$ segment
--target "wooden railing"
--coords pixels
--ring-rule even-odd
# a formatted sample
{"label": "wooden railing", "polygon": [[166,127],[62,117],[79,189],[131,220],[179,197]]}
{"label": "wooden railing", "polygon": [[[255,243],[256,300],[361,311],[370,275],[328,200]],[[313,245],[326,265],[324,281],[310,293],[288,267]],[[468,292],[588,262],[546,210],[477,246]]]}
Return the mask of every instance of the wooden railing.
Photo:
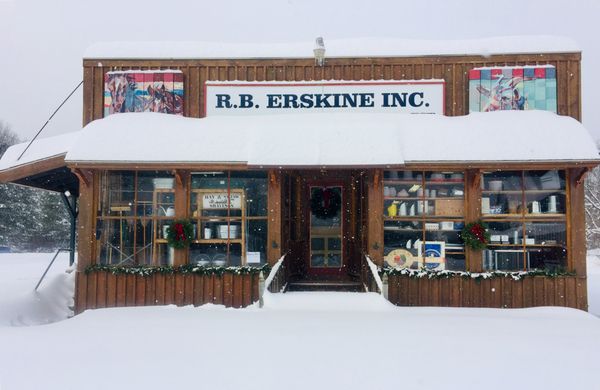
{"label": "wooden railing", "polygon": [[289,263],[289,253],[283,256],[275,265],[272,270],[272,275],[270,274],[267,280],[266,284],[266,288],[269,292],[273,293],[284,292],[287,284],[290,270]]}
{"label": "wooden railing", "polygon": [[380,294],[382,293],[382,283],[380,278],[377,272],[376,267],[366,254],[361,255],[361,280],[367,292],[376,292]]}

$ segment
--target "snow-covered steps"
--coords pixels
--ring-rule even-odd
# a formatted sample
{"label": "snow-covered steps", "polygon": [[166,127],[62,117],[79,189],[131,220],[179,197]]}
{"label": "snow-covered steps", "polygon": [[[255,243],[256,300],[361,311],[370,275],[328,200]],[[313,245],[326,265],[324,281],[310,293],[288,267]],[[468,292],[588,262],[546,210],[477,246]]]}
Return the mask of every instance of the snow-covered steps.
{"label": "snow-covered steps", "polygon": [[289,282],[286,288],[286,291],[329,291],[352,292],[364,292],[364,287],[361,282],[353,281],[338,281],[332,280],[328,281],[314,280],[303,280],[301,281],[297,281]]}
{"label": "snow-covered steps", "polygon": [[380,294],[374,293],[340,292],[321,291],[313,292],[298,292],[278,293],[274,294],[270,293],[265,295],[265,303],[264,308],[268,310],[314,311],[381,311],[394,310],[395,306],[385,299]]}

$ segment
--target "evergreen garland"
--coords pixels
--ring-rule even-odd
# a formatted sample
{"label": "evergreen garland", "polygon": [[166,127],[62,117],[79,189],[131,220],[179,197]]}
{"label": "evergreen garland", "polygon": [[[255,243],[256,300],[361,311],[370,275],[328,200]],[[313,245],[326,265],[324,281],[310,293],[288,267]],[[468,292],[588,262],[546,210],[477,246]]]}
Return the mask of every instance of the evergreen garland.
{"label": "evergreen garland", "polygon": [[556,269],[552,270],[548,269],[541,270],[521,271],[494,271],[477,273],[465,271],[435,270],[430,270],[423,268],[418,270],[405,268],[398,269],[396,268],[384,268],[379,270],[380,275],[385,274],[389,276],[402,276],[415,279],[425,278],[430,279],[446,279],[459,277],[465,279],[470,279],[478,281],[497,278],[510,278],[516,281],[529,277],[542,276],[550,278],[554,278],[568,276],[576,276],[576,273],[567,271],[562,269]]}
{"label": "evergreen garland", "polygon": [[85,270],[86,274],[97,272],[103,272],[110,273],[114,275],[126,275],[149,276],[156,274],[183,274],[206,275],[213,275],[222,276],[223,274],[246,275],[253,275],[262,272],[267,276],[270,270],[270,266],[266,264],[260,267],[240,266],[236,267],[232,266],[228,267],[220,266],[200,266],[192,264],[188,264],[179,266],[146,266],[142,265],[136,266],[117,266],[98,264],[88,266]]}

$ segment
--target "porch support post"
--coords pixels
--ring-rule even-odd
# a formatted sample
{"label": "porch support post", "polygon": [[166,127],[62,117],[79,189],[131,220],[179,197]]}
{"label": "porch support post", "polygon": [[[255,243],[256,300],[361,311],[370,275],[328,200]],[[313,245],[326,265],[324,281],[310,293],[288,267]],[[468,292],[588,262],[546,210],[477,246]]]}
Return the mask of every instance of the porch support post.
{"label": "porch support post", "polygon": [[[94,189],[97,184],[96,175],[91,171],[86,171],[77,176],[80,178],[79,187],[79,208],[77,222],[77,244],[78,262],[77,271],[81,272],[85,271],[86,267],[94,263],[93,254],[93,248],[96,242],[95,238],[94,201]],[[82,180],[83,176],[88,180]]]}
{"label": "porch support post", "polygon": [[[465,184],[466,189],[465,196],[465,222],[468,223],[475,222],[481,218],[481,187],[482,173],[477,169],[466,169]],[[483,252],[480,250],[475,250],[465,246],[466,262],[466,270],[473,272],[482,272],[482,258]]]}
{"label": "porch support post", "polygon": [[567,223],[567,231],[571,234],[568,237],[568,268],[576,273],[576,300],[577,308],[588,311],[586,268],[586,253],[587,249],[586,240],[585,211],[585,187],[582,179],[585,174],[587,167],[569,169],[567,173],[567,214],[568,218]]}
{"label": "porch support post", "polygon": [[568,208],[570,219],[570,230],[571,234],[570,239],[570,247],[571,253],[568,254],[571,260],[569,265],[571,270],[575,271],[578,277],[586,277],[586,246],[585,223],[585,204],[584,181],[577,181],[584,169],[578,168],[569,170],[567,177],[569,188]]}
{"label": "porch support post", "polygon": [[384,204],[383,193],[383,169],[374,169],[369,172],[367,180],[368,190],[368,195],[367,212],[368,222],[367,252],[374,263],[381,267],[383,264],[384,245],[383,240],[383,208]]}
{"label": "porch support post", "polygon": [[267,209],[268,219],[268,223],[267,260],[270,265],[274,265],[281,256],[282,254],[282,171],[273,169],[268,171],[268,205]]}
{"label": "porch support post", "polygon": [[[175,182],[174,181],[175,197],[174,203],[175,209],[175,219],[183,219],[188,218],[189,190],[188,182],[190,184],[190,172],[182,170],[174,170]],[[186,264],[188,261],[188,257],[189,249],[176,249],[174,257],[173,265],[178,266]]]}

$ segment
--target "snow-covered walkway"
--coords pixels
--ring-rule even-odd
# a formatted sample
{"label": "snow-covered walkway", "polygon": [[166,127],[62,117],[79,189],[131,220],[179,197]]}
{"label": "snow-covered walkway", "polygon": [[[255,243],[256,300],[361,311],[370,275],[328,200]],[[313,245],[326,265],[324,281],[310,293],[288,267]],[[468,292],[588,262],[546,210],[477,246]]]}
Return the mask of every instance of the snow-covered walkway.
{"label": "snow-covered walkway", "polygon": [[[597,363],[600,359],[600,319],[579,310],[560,308],[507,309],[407,308],[395,307],[373,293],[328,293],[267,294],[264,308],[230,309],[212,305],[179,308],[172,306],[120,308],[92,310],[70,319],[40,326],[14,327],[4,317],[0,323],[0,389],[142,389],[189,388],[262,390],[271,389],[482,389],[532,389],[597,388]],[[2,288],[0,315],[15,315],[14,310],[20,310],[31,320],[40,308],[23,287],[10,304],[10,285]],[[58,283],[65,274],[57,270],[40,293],[59,298],[62,294],[52,294],[52,280]],[[33,288],[39,275],[37,271],[28,280],[20,280]],[[7,279],[6,272],[0,272],[0,279]],[[64,285],[72,283],[67,275]]]}

